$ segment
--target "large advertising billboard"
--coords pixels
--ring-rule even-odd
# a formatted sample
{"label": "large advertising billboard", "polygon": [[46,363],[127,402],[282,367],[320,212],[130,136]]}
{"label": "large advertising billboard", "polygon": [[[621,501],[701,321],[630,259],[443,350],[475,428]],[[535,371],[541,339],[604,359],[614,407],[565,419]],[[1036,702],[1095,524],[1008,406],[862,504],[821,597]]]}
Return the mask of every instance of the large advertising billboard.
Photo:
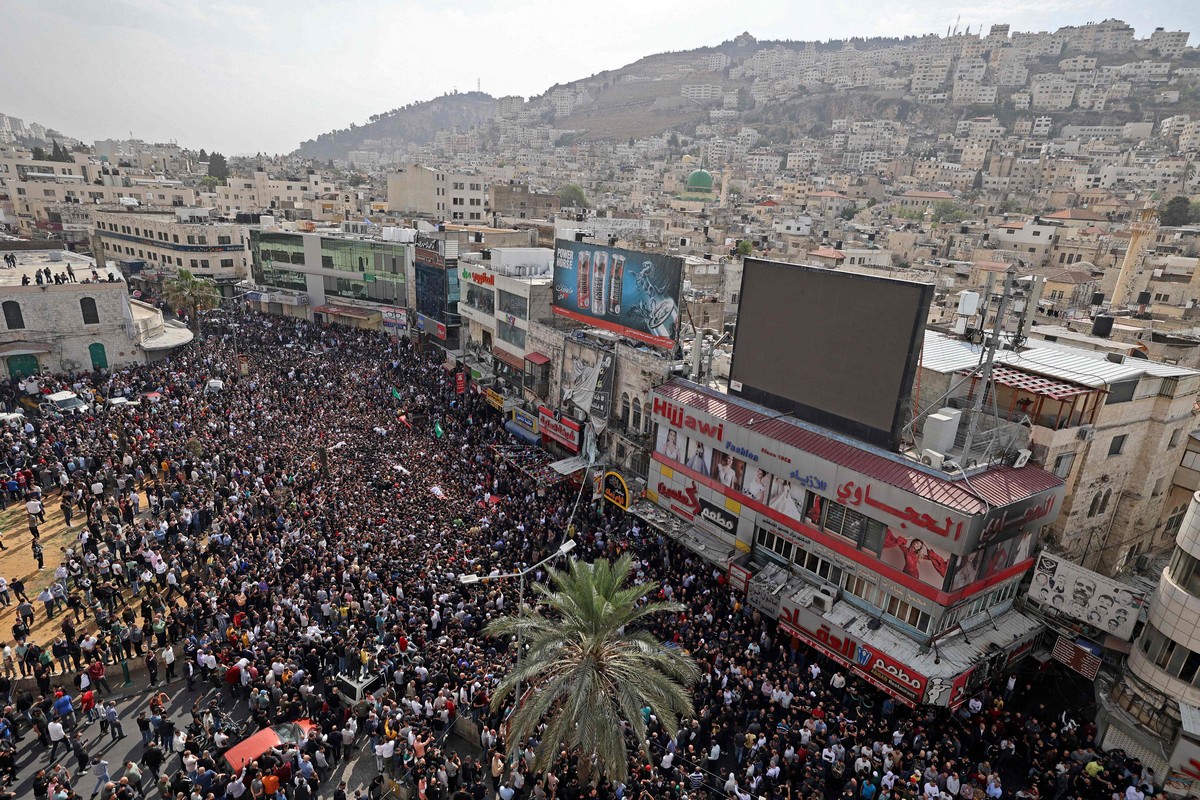
{"label": "large advertising billboard", "polygon": [[1043,552],[1037,555],[1037,563],[1028,591],[1029,598],[1070,617],[1082,621],[1103,632],[1128,641],[1132,639],[1141,608],[1146,599],[1144,593],[1049,553]]}
{"label": "large advertising billboard", "polygon": [[672,347],[677,337],[680,316],[679,305],[682,282],[682,260],[677,257],[653,254],[558,239],[555,253],[553,307],[554,313],[615,332],[658,347]]}
{"label": "large advertising billboard", "polygon": [[916,372],[933,285],[754,258],[744,260],[738,320],[730,373],[730,393],[875,445],[895,450],[898,443]]}

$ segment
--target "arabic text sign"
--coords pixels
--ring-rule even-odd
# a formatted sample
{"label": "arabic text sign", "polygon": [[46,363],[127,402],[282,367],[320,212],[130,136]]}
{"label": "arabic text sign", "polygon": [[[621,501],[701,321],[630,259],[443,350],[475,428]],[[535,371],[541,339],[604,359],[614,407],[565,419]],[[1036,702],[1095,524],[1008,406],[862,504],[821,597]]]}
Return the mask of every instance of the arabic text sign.
{"label": "arabic text sign", "polygon": [[1101,659],[1060,633],[1052,651],[1052,657],[1090,680],[1095,679],[1102,664]]}
{"label": "arabic text sign", "polygon": [[1043,552],[1038,554],[1035,569],[1027,595],[1042,605],[1090,625],[1103,632],[1125,640],[1131,640],[1140,610],[1145,601],[1145,595],[1122,584],[1051,554]]}
{"label": "arabic text sign", "polygon": [[828,623],[809,608],[798,605],[791,597],[783,599],[779,616],[780,624],[796,633],[803,639],[853,670],[873,684],[911,705],[919,703],[924,697],[927,681],[926,677],[839,628]]}

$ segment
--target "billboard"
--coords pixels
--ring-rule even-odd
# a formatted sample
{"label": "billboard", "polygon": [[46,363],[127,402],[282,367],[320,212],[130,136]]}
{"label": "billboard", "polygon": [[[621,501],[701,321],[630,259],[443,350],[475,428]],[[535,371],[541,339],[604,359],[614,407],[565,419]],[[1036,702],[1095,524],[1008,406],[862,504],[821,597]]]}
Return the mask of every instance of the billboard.
{"label": "billboard", "polygon": [[1146,599],[1143,593],[1051,554],[1043,552],[1038,554],[1036,566],[1028,592],[1030,598],[1061,613],[1086,623],[1108,634],[1128,641],[1132,639],[1139,612]]}
{"label": "billboard", "polygon": [[653,254],[566,240],[557,240],[554,267],[554,290],[552,304],[554,313],[609,330],[658,347],[671,348],[677,337],[679,321],[679,304],[682,282],[682,260],[677,257]]}
{"label": "billboard", "polygon": [[631,500],[629,488],[623,477],[615,471],[609,471],[603,475],[603,498],[623,510],[628,510]]}
{"label": "billboard", "polygon": [[746,257],[744,264],[738,320],[730,373],[730,393],[877,446],[896,450],[916,372],[926,319],[933,292],[933,285]]}

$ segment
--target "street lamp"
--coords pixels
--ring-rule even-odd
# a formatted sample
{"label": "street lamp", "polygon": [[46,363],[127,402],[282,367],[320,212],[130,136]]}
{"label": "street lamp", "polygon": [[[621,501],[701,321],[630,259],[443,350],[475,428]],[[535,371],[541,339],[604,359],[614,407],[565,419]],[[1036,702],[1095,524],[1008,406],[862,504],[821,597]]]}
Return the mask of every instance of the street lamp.
{"label": "street lamp", "polygon": [[[515,578],[519,579],[519,589],[518,610],[524,605],[525,576],[558,557],[567,555],[576,547],[577,541],[573,539],[566,539],[561,543],[556,551],[546,558],[523,570],[498,575],[482,576],[472,573],[463,574],[458,577],[461,585],[471,585]],[[521,638],[521,629],[518,628],[517,654],[516,667],[519,672],[523,653],[523,644]],[[519,705],[523,694],[523,682],[518,681],[516,697]]]}

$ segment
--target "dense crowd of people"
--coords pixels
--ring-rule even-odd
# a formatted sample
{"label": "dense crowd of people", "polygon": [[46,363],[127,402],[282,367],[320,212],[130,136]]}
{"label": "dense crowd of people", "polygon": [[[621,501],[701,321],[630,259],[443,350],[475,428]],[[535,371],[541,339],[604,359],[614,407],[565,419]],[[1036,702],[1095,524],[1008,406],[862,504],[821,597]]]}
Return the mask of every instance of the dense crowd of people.
{"label": "dense crowd of people", "polygon": [[[67,379],[44,379],[34,388],[140,399],[140,405],[105,406],[79,416],[30,416],[5,430],[5,502],[25,504],[30,533],[8,536],[28,543],[42,562],[39,528],[56,508],[74,535],[72,545],[44,556],[53,582],[0,579],[0,600],[19,604],[0,679],[0,781],[29,786],[36,800],[96,797],[252,798],[383,797],[393,777],[422,800],[500,800],[835,798],[1082,798],[1142,800],[1160,791],[1159,780],[1136,760],[1094,748],[1091,728],[1056,719],[1022,681],[986,690],[957,712],[907,709],[875,691],[747,607],[720,571],[625,513],[602,507],[570,480],[547,486],[505,458],[504,419],[473,390],[460,395],[440,356],[374,333],[238,312],[210,315],[197,342],[164,363]],[[692,653],[703,676],[694,690],[696,715],[672,738],[646,709],[651,736],[630,746],[630,779],[622,785],[593,775],[564,752],[545,775],[530,771],[536,740],[508,760],[502,712],[490,710],[490,694],[515,653],[512,645],[482,635],[488,620],[514,609],[516,586],[502,581],[462,585],[460,574],[498,575],[542,560],[558,548],[571,522],[581,560],[633,555],[638,578],[659,581],[661,597],[681,602],[685,611],[653,621],[658,636]],[[242,716],[248,730],[309,719],[308,733],[235,769],[221,757],[237,740]],[[114,673],[131,668],[146,697],[131,721],[112,703]],[[138,759],[110,766],[87,740],[141,736]],[[378,777],[362,786],[345,781],[347,760],[372,757]],[[380,678],[368,697],[345,697],[338,676]],[[461,716],[473,722],[479,740],[457,745],[447,735]],[[14,381],[0,388],[0,403],[13,410],[31,385]],[[194,698],[190,718],[171,717],[166,701],[181,694]],[[52,642],[39,645],[30,629],[52,616]]]}

